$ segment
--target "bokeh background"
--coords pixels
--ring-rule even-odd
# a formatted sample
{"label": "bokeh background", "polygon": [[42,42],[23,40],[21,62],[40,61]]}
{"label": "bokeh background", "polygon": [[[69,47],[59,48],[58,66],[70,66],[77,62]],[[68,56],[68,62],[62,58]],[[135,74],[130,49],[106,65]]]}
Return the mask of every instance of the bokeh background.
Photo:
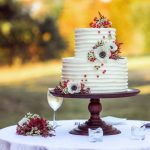
{"label": "bokeh background", "polygon": [[[52,111],[48,105],[46,95],[48,87],[54,87],[59,83],[61,74],[61,58],[75,55],[74,54],[74,29],[80,27],[89,27],[89,24],[95,16],[98,16],[98,11],[110,19],[117,30],[117,35],[118,41],[123,42],[122,51],[122,55],[127,56],[128,57],[129,79],[129,86],[132,87],[139,88],[142,92],[136,97],[102,100],[103,108],[102,116],[106,116],[110,115],[120,117],[124,117],[130,119],[135,119],[150,120],[150,0],[0,0],[0,128],[14,124],[28,112],[36,113],[48,119],[52,119]],[[59,119],[84,119],[88,118],[89,114],[87,110],[88,100],[69,99],[65,99],[63,104],[57,113],[56,118]]]}

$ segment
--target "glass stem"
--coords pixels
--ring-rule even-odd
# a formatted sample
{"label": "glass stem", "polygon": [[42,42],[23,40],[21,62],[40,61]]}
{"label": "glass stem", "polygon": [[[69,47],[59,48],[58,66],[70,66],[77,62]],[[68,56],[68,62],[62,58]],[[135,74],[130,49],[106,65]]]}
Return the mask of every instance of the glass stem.
{"label": "glass stem", "polygon": [[55,116],[55,112],[54,110],[53,117],[53,126],[57,125],[56,124]]}

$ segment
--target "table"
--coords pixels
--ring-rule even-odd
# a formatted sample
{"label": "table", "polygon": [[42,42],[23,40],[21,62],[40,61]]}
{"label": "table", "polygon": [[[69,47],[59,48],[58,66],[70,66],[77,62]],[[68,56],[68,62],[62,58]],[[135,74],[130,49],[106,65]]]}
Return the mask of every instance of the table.
{"label": "table", "polygon": [[16,135],[15,130],[16,132],[16,125],[4,128],[0,130],[0,150],[102,150],[106,149],[115,150],[150,150],[150,129],[146,129],[146,136],[145,140],[142,141],[138,140],[133,140],[131,139],[130,130],[131,126],[143,123],[142,121],[127,120],[125,124],[115,125],[115,127],[119,129],[121,132],[121,134],[105,136],[104,135],[103,142],[100,142],[92,143],[88,141],[88,136],[82,136],[69,134],[69,131],[74,127],[75,127],[74,123],[78,121],[79,123],[79,121],[83,124],[84,120],[65,120],[63,121],[58,121],[58,122],[61,126],[56,129],[56,136],[52,137],[48,137],[46,138],[38,136],[28,136]]}

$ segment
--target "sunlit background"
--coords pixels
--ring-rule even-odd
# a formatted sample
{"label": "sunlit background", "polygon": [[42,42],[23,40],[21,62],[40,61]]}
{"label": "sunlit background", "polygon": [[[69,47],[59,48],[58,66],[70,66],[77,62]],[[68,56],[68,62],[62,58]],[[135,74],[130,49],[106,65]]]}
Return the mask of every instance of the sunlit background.
{"label": "sunlit background", "polygon": [[[130,119],[135,119],[150,120],[150,38],[150,0],[66,0],[0,0],[0,103],[0,128],[10,125],[15,124],[25,113],[30,112],[37,113],[48,119],[52,119],[52,111],[48,105],[46,95],[48,87],[55,87],[59,82],[61,74],[61,58],[75,55],[74,54],[74,28],[89,27],[89,23],[97,16],[99,11],[113,22],[113,27],[117,29],[117,38],[119,42],[123,42],[122,51],[122,55],[128,57],[129,79],[129,86],[141,89],[141,94],[137,96],[128,98],[121,98],[114,100],[102,100],[103,106],[103,111],[101,116],[114,115],[112,116],[123,117]],[[89,114],[87,110],[88,100],[66,99],[56,115],[57,119],[84,119],[88,118]]]}

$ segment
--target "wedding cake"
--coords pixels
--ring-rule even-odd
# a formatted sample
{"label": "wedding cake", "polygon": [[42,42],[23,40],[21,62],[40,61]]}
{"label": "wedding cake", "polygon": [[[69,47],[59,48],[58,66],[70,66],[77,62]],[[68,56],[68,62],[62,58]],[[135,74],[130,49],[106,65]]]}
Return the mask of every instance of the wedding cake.
{"label": "wedding cake", "polygon": [[66,94],[83,93],[103,93],[120,92],[128,90],[128,75],[127,62],[127,58],[120,56],[120,47],[122,43],[118,43],[116,39],[116,29],[111,27],[111,22],[99,13],[99,18],[95,17],[92,23],[90,24],[91,28],[79,28],[75,30],[75,56],[62,59],[63,66],[62,67],[62,73],[60,85],[55,88],[56,91]]}

